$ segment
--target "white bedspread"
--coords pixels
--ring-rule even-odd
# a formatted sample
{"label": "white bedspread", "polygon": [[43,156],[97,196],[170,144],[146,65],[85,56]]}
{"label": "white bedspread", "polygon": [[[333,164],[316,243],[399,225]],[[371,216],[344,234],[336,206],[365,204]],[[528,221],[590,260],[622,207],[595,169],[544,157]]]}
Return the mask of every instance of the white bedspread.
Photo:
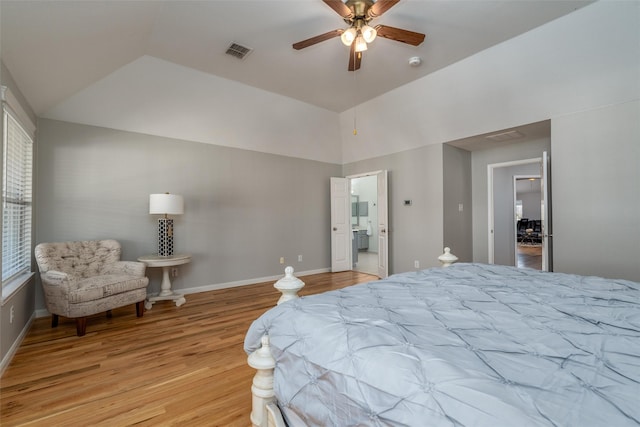
{"label": "white bedspread", "polygon": [[253,323],[245,339],[246,352],[257,349],[261,335],[268,333],[276,362],[275,386],[278,402],[290,425],[327,426],[510,426],[609,426],[616,427],[640,425],[640,283],[476,264],[459,264],[449,267],[395,275],[383,280],[287,302],[269,311]]}

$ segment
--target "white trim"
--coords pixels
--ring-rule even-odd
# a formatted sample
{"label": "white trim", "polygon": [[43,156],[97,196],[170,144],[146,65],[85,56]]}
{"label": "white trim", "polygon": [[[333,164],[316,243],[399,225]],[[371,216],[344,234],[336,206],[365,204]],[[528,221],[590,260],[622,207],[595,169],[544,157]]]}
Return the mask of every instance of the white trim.
{"label": "white trim", "polygon": [[345,178],[349,179],[353,179],[358,178],[370,176],[376,176],[381,173],[386,171],[384,170],[377,170],[379,171],[369,172],[345,176]]}
{"label": "white trim", "polygon": [[488,264],[494,264],[494,236],[493,232],[494,228],[494,220],[493,201],[494,197],[493,190],[493,170],[497,168],[514,166],[526,164],[539,163],[543,160],[540,156],[537,158],[527,159],[505,162],[489,164],[487,166],[487,184],[488,206],[488,228],[487,232],[488,238]]}
{"label": "white trim", "polygon": [[513,183],[513,212],[513,218],[514,238],[514,266],[518,267],[518,245],[517,232],[518,234],[517,223],[516,207],[517,201],[517,179],[528,179],[535,178],[540,179],[542,175],[538,174],[538,175],[512,175]]}
{"label": "white trim", "polygon": [[27,322],[19,335],[5,355],[0,364],[0,376],[2,376],[5,370],[9,365],[13,358],[16,352],[19,348],[26,335],[29,330],[32,323],[35,318],[35,313],[31,315],[31,316]]}
{"label": "white trim", "polygon": [[51,315],[46,308],[41,308],[43,309],[37,309],[35,312],[35,317],[37,318],[41,318],[46,317]]}
{"label": "white trim", "polygon": [[[210,291],[257,284],[267,282],[280,280],[284,275],[278,275],[276,276],[271,276],[224,283],[213,284],[183,289],[173,289],[177,292],[183,294],[190,294]],[[296,273],[297,278],[302,276],[316,274],[330,272],[330,268],[324,268],[322,269],[305,271]]]}

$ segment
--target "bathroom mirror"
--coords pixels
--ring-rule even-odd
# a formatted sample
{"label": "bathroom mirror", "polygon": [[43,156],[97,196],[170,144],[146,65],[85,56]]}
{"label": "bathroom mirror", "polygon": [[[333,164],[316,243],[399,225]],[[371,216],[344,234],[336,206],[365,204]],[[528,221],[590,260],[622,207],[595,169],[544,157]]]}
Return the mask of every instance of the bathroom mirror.
{"label": "bathroom mirror", "polygon": [[351,222],[352,226],[358,226],[359,222],[358,211],[359,200],[359,196],[355,195],[351,195],[351,212],[352,210],[351,218]]}

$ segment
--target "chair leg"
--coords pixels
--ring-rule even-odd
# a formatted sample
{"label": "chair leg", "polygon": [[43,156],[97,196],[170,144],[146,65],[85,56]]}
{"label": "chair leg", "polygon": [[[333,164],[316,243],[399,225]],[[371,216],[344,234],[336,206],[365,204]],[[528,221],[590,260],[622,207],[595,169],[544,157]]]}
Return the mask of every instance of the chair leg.
{"label": "chair leg", "polygon": [[51,325],[52,328],[54,328],[58,326],[59,318],[60,317],[56,314],[52,314]]}
{"label": "chair leg", "polygon": [[136,316],[139,317],[143,317],[144,309],[144,299],[143,301],[137,302],[136,305]]}
{"label": "chair leg", "polygon": [[84,336],[86,332],[87,317],[80,317],[76,318],[76,322],[77,336]]}

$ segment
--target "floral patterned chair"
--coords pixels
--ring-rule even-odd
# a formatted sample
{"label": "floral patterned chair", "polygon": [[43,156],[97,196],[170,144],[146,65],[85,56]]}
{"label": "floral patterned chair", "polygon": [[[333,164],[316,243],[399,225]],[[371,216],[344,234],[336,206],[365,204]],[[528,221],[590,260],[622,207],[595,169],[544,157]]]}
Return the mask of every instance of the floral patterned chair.
{"label": "floral patterned chair", "polygon": [[39,270],[47,309],[52,315],[52,327],[58,326],[58,315],[76,319],[77,336],[85,335],[87,317],[105,311],[110,318],[112,309],[132,304],[136,304],[136,313],[139,318],[143,315],[148,279],[145,275],[145,263],[121,260],[121,245],[116,240],[96,240],[92,241],[62,242],[58,243],[39,243],[35,249],[35,256]]}

